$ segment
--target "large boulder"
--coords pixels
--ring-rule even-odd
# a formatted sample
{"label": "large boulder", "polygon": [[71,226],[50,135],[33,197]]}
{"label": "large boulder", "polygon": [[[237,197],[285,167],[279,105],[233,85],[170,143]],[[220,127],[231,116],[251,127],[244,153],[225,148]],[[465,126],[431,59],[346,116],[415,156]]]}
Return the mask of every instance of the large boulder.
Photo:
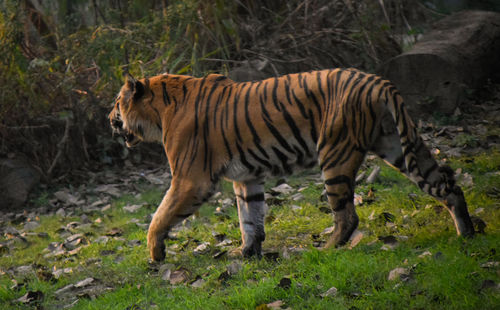
{"label": "large boulder", "polygon": [[33,167],[23,160],[19,159],[0,159],[0,210],[14,210],[22,207],[26,201],[31,190],[39,183],[40,175]]}
{"label": "large boulder", "polygon": [[483,11],[462,11],[446,17],[433,25],[433,29],[426,33],[420,41],[414,45],[412,49],[391,59],[381,67],[380,74],[394,83],[401,92],[410,111],[417,118],[436,111],[446,115],[452,114],[462,101],[466,90],[479,87],[489,78],[498,74],[500,67],[500,13]]}

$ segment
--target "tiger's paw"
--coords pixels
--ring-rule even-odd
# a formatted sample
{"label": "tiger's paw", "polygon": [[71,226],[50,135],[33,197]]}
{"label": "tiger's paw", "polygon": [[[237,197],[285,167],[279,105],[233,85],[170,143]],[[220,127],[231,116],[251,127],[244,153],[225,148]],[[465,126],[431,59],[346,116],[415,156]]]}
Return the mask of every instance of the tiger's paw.
{"label": "tiger's paw", "polygon": [[153,237],[148,234],[148,247],[150,252],[150,256],[153,261],[158,262],[163,261],[165,258],[165,245],[162,239],[157,238]]}

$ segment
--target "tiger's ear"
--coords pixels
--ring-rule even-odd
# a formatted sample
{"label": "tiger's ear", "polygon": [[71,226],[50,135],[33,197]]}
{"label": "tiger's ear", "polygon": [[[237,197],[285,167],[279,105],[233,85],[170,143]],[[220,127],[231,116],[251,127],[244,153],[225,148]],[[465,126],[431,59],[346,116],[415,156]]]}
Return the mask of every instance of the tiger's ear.
{"label": "tiger's ear", "polygon": [[131,75],[127,72],[126,74],[125,72],[125,81],[128,87],[132,92],[134,101],[136,101],[142,97],[144,95],[145,91],[145,86],[141,82],[137,80]]}

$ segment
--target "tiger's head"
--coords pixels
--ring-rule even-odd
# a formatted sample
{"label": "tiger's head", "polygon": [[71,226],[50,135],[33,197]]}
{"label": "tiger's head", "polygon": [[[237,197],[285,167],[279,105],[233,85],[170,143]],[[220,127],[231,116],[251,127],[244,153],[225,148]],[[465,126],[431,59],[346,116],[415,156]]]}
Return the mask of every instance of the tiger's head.
{"label": "tiger's head", "polygon": [[135,79],[127,73],[125,82],[116,98],[114,106],[108,117],[112,128],[114,132],[124,136],[127,147],[132,147],[143,141],[150,142],[161,141],[162,132],[160,116],[154,110],[154,93],[149,87],[149,83]]}

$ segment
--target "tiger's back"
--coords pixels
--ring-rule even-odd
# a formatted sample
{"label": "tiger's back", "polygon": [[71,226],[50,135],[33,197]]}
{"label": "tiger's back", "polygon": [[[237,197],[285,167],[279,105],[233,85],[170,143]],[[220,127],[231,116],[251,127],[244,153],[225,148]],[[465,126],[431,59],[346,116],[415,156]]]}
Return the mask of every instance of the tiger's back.
{"label": "tiger's back", "polygon": [[400,170],[427,192],[447,204],[459,234],[472,235],[473,230],[461,190],[454,183],[453,174],[438,165],[421,140],[403,105],[402,98],[391,83],[377,76],[352,69],[336,69],[294,74],[255,82],[237,83],[219,75],[210,75],[204,78],[169,75],[163,75],[139,81],[129,79],[122,89],[114,109],[110,115],[110,120],[123,119],[121,129],[139,140],[153,140],[160,136],[169,160],[173,177],[171,186],[153,218],[148,234],[148,243],[153,260],[161,260],[164,256],[163,241],[169,228],[194,212],[212,193],[219,179],[223,177],[232,180],[237,198],[242,238],[242,253],[247,256],[260,255],[262,242],[265,237],[263,220],[265,212],[264,190],[263,185],[265,178],[271,175],[288,175],[298,168],[307,168],[319,164],[324,176],[329,203],[334,213],[335,230],[327,246],[346,243],[359,222],[353,204],[355,175],[367,152],[371,150]]}

